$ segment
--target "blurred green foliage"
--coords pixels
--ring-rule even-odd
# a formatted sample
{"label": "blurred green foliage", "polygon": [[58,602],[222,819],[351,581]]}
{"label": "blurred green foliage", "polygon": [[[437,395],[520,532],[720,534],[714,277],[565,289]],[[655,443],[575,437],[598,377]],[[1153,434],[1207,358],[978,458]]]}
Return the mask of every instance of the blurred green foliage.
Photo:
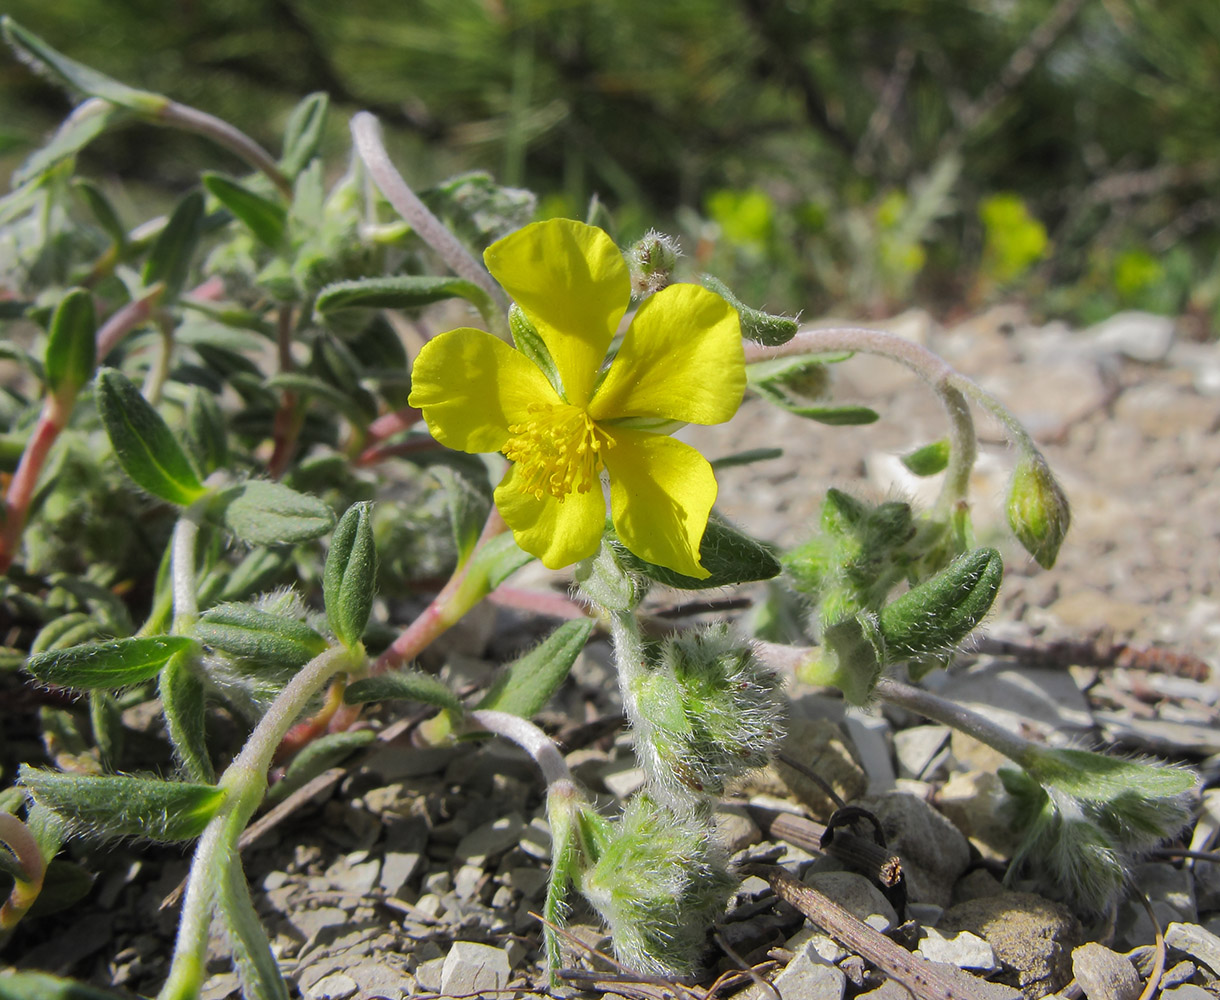
{"label": "blurred green foliage", "polygon": [[[1220,6],[1209,0],[857,0],[618,0],[603,4],[556,0],[222,0],[166,6],[143,0],[8,0],[7,12],[68,54],[131,82],[213,112],[270,144],[297,98],[310,91],[327,90],[341,110],[368,108],[381,117],[401,158],[423,185],[461,169],[489,168],[500,182],[537,189],[545,212],[584,216],[591,195],[613,207],[622,243],[640,235],[647,220],[669,218],[698,268],[720,268],[749,300],[805,313],[836,307],[877,314],[919,300],[976,306],[996,295],[1025,295],[1051,309],[1082,317],[1129,305],[1213,316],[1220,300],[1220,201]],[[140,129],[100,142],[87,154],[103,168],[171,189],[185,187],[196,172],[201,140]],[[60,93],[10,62],[0,72],[0,162],[15,162],[66,110]],[[340,149],[342,115],[335,115],[330,142]],[[151,155],[152,144],[172,145],[175,156]]]}

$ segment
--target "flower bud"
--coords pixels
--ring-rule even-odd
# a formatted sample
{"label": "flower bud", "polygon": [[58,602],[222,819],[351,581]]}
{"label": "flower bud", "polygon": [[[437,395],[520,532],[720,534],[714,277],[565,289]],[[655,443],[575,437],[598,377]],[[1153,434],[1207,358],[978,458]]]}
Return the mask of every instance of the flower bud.
{"label": "flower bud", "polygon": [[631,278],[633,294],[639,298],[645,298],[669,285],[681,251],[675,238],[651,229],[628,250],[626,256]]}
{"label": "flower bud", "polygon": [[708,823],[693,812],[671,810],[642,793],[629,803],[621,819],[614,823],[611,838],[594,865],[582,874],[578,887],[610,927],[617,956],[635,972],[679,978],[697,971],[706,943],[707,930],[720,914],[736,881],[728,870],[724,852],[711,837]]}
{"label": "flower bud", "polygon": [[1021,543],[1042,568],[1050,569],[1053,565],[1070,523],[1070,507],[1063,490],[1055,479],[1042,455],[1033,449],[1022,455],[1015,469],[1007,500],[1007,514],[1009,525]]}
{"label": "flower bud", "polygon": [[797,674],[800,680],[811,685],[835,687],[842,691],[847,701],[855,705],[864,705],[870,698],[886,662],[884,640],[878,627],[876,614],[862,612],[826,628],[822,637],[821,655],[798,668]]}

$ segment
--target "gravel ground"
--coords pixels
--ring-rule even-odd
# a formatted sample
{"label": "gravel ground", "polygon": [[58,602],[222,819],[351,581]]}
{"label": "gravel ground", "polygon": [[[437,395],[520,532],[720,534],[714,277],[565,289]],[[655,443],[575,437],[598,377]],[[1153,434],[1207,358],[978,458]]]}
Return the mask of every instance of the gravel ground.
{"label": "gravel ground", "polygon": [[[1183,337],[1171,321],[1131,314],[1086,331],[1030,326],[1018,311],[1006,308],[945,330],[921,312],[898,317],[888,328],[926,344],[1008,404],[1036,435],[1073,502],[1073,526],[1054,570],[1041,572],[1005,532],[1001,499],[1011,460],[997,428],[979,420],[984,443],[976,477],[975,524],[980,541],[1000,546],[1007,564],[1005,586],[982,643],[929,685],[1028,733],[1158,753],[1196,763],[1213,782],[1220,768],[1215,668],[1220,659],[1220,350]],[[305,998],[544,994],[537,919],[545,884],[548,843],[539,778],[527,760],[502,744],[419,750],[400,736],[328,773],[293,812],[246,851],[247,870],[282,966]],[[756,855],[783,843],[783,862],[862,919],[932,960],[948,962],[993,982],[970,995],[1037,997],[1063,988],[1073,975],[1090,1000],[1135,1000],[1151,967],[1155,931],[1142,906],[1124,903],[1108,925],[1083,927],[1060,907],[1030,893],[1001,893],[994,872],[1012,846],[995,820],[995,760],[984,747],[907,714],[849,711],[824,693],[794,687],[788,754],[809,763],[845,797],[864,796],[905,864],[910,905],[902,916],[865,878],[845,872],[808,842],[809,822],[829,819],[830,800],[796,773],[776,766],[754,779],[719,816],[732,848]],[[800,540],[830,485],[877,498],[926,495],[930,484],[907,477],[894,456],[944,435],[937,401],[912,375],[885,360],[856,357],[837,370],[835,400],[876,406],[883,420],[865,428],[825,428],[751,401],[729,427],[688,429],[684,436],[710,456],[781,444],[783,458],[722,472],[721,509],[749,531],[784,544]],[[177,852],[126,845],[94,854],[99,880],[88,900],[70,913],[31,924],[10,943],[5,960],[142,993],[155,992],[164,975],[177,912],[162,903],[186,873],[186,859]],[[770,907],[766,882],[750,878],[720,932],[724,943],[772,977],[785,998],[902,997],[897,984],[803,921],[789,906]],[[1220,995],[1220,864],[1152,858],[1135,875],[1161,926],[1170,928],[1164,995],[1182,1000]],[[575,774],[608,806],[639,786],[627,736],[613,724],[618,708],[605,640],[594,639],[544,721],[565,733]],[[485,608],[432,652],[455,682],[485,684],[503,648],[522,638],[520,617]],[[1220,825],[1220,796],[1208,791],[1183,844],[1210,851]],[[238,995],[223,942],[216,941],[208,1000]],[[588,913],[574,913],[574,941],[608,947]],[[659,986],[618,984],[594,991],[631,996],[669,996]],[[805,814],[765,833],[760,829],[784,801]],[[747,980],[717,994],[769,995]],[[556,579],[537,572],[523,586],[552,585]],[[735,966],[717,950],[721,970]]]}

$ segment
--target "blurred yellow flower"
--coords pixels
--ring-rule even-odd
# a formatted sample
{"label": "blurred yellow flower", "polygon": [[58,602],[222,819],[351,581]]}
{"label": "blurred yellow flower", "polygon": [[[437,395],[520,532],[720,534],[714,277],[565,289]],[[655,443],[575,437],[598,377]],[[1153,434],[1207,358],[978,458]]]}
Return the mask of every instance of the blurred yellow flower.
{"label": "blurred yellow flower", "polygon": [[707,578],[698,550],[718,488],[710,465],[697,451],[665,434],[681,423],[713,424],[728,420],[739,407],[746,384],[738,314],[719,295],[691,283],[671,285],[642,302],[606,370],[607,353],[631,298],[628,268],[618,248],[603,230],[558,218],[530,225],[493,244],[483,255],[489,270],[521,310],[513,329],[520,351],[484,331],[468,328],[447,331],[427,343],[414,363],[410,404],[421,409],[433,436],[444,445],[470,453],[500,451],[514,464],[496,490],[494,499],[520,547],[555,569],[595,554],[603,534],[606,510],[600,472],[608,472],[611,517],[622,544],[643,559],[693,577]]}

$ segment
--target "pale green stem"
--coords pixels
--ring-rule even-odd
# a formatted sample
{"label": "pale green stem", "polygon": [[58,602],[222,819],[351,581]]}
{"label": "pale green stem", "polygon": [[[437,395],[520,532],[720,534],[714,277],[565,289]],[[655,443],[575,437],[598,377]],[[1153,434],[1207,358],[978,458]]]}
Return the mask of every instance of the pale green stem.
{"label": "pale green stem", "polygon": [[904,338],[878,330],[850,326],[800,331],[789,341],[777,348],[748,344],[746,348],[747,362],[794,355],[852,351],[888,357],[916,373],[938,394],[948,417],[950,430],[950,457],[937,507],[947,513],[966,501],[970,474],[977,456],[977,444],[973,420],[964,393],[976,399],[986,395],[980,388],[953,369],[949,364],[929,350]]}
{"label": "pale green stem", "polygon": [[357,151],[377,187],[395,209],[456,274],[470,281],[485,291],[498,309],[493,332],[502,335],[507,333],[506,302],[503,292],[491,278],[488,272],[468,251],[457,238],[420,200],[393,164],[381,140],[379,124],[375,116],[367,112],[358,112],[351,120],[351,130]]}
{"label": "pale green stem", "polygon": [[173,598],[173,617],[172,632],[179,634],[194,622],[198,614],[195,567],[195,554],[201,511],[193,505],[184,511],[175,526],[172,540],[171,571]]}
{"label": "pale green stem", "polygon": [[212,139],[266,175],[286,198],[292,198],[292,184],[279,168],[270,154],[251,138],[229,123],[203,111],[169,100],[157,113],[160,121],[200,134]]}
{"label": "pale green stem", "polygon": [[636,695],[638,684],[648,672],[648,660],[644,645],[644,641],[637,617],[633,610],[615,610],[608,613],[620,689],[625,714],[634,728],[647,724],[647,720],[642,716]]}
{"label": "pale green stem", "polygon": [[515,743],[527,752],[540,769],[549,788],[561,781],[573,781],[571,773],[562,755],[553,741],[539,728],[527,719],[505,712],[483,709],[470,712],[468,718],[473,722],[491,732]]}
{"label": "pale green stem", "polygon": [[1038,452],[1037,447],[1033,439],[1018,419],[999,401],[984,390],[977,383],[955,372],[950,383],[967,397],[989,413],[1000,423],[1011,444],[1023,452]]}
{"label": "pale green stem", "polygon": [[169,377],[173,342],[172,329],[167,316],[163,314],[157,319],[161,334],[154,357],[154,361],[147,374],[142,393],[151,405],[156,406],[160,401],[164,385]]}
{"label": "pale green stem", "polygon": [[267,769],[281,740],[309,702],[334,674],[349,668],[350,651],[335,646],[307,663],[287,684],[254,729],[243,748],[217,784],[228,793],[225,803],[203,832],[192,860],[169,977],[157,1000],[195,1000],[204,978],[208,935],[212,915],[228,866],[238,864],[237,841],[265,794]]}

